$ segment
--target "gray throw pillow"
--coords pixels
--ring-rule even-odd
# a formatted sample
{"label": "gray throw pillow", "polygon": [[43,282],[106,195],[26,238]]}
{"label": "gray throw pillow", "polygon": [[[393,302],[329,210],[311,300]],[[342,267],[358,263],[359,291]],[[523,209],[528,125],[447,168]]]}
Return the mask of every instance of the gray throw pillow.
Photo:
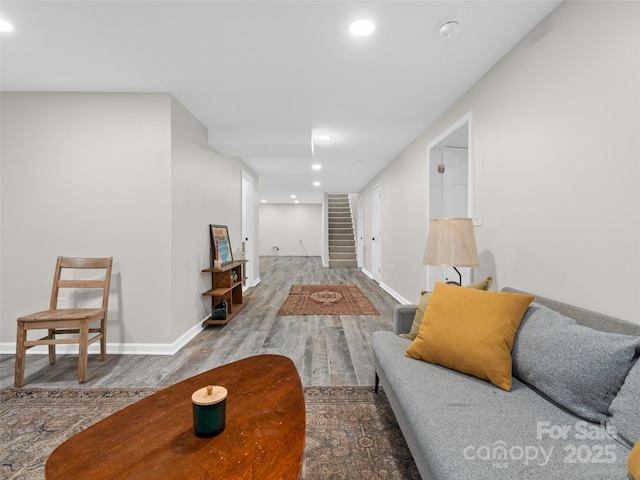
{"label": "gray throw pillow", "polygon": [[620,438],[624,440],[630,448],[640,440],[640,361],[636,361],[635,365],[629,372],[622,386],[610,406],[611,422],[615,427]]}
{"label": "gray throw pillow", "polygon": [[640,353],[640,337],[602,332],[580,325],[572,319],[533,302],[524,317],[515,339],[512,355],[513,375],[572,412],[589,421],[603,422],[608,420],[610,404],[620,389]]}

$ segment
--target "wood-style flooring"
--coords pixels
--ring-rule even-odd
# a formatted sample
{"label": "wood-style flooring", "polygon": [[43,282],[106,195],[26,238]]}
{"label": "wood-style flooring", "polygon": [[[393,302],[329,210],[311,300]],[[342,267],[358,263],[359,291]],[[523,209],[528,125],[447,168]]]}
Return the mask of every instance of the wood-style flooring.
{"label": "wood-style flooring", "polygon": [[[392,313],[397,301],[357,268],[323,268],[319,257],[260,257],[260,283],[246,292],[247,304],[226,326],[208,326],[175,355],[119,355],[107,353],[107,360],[101,363],[98,355],[89,355],[87,383],[77,384],[77,355],[58,355],[56,365],[50,366],[46,355],[27,355],[24,387],[34,388],[165,387],[199,373],[236,360],[259,354],[271,353],[287,356],[294,361],[305,386],[333,385],[372,385],[374,381],[373,361],[370,346],[370,333],[379,330],[392,330]],[[330,315],[275,316],[292,284],[356,284],[378,309],[380,315],[334,316]],[[14,355],[1,355],[0,360],[0,387],[13,387]]]}

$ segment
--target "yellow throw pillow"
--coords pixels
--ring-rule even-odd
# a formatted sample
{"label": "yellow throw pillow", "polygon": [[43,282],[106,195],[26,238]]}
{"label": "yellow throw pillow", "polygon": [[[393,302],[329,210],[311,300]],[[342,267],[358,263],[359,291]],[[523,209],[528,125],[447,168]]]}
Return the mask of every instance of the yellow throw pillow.
{"label": "yellow throw pillow", "polygon": [[534,299],[533,295],[486,291],[466,288],[436,282],[433,294],[429,303],[418,335],[405,352],[407,356],[443,366],[487,380],[507,391],[511,391],[512,381],[511,352],[517,330],[530,303]]}
{"label": "yellow throw pillow", "polygon": [[640,439],[635,445],[629,455],[627,459],[627,464],[629,472],[631,476],[634,480],[640,480]]}
{"label": "yellow throw pillow", "polygon": [[[423,292],[419,302],[410,332],[407,334],[399,334],[399,336],[413,340],[417,337],[422,323],[427,306],[432,296],[432,292]],[[464,288],[471,288],[481,290],[488,290],[492,282],[492,276],[488,276],[485,280],[465,286]]]}

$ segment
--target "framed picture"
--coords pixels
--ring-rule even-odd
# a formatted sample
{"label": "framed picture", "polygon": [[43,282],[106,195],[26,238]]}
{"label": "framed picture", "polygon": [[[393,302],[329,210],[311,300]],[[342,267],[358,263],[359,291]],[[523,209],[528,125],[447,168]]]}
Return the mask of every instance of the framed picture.
{"label": "framed picture", "polygon": [[219,261],[221,266],[233,262],[233,256],[227,226],[221,225],[215,225],[211,224],[210,227],[211,251],[212,267],[215,267],[215,260]]}

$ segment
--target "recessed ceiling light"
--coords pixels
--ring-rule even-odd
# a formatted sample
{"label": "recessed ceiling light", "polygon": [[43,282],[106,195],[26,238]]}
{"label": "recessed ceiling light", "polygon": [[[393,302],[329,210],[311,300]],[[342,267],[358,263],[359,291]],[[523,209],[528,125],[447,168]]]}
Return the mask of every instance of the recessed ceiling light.
{"label": "recessed ceiling light", "polygon": [[296,204],[300,202],[297,200],[295,200],[294,203],[296,203]]}
{"label": "recessed ceiling light", "polygon": [[14,28],[12,24],[1,18],[0,19],[0,32],[10,32],[14,30]]}
{"label": "recessed ceiling light", "polygon": [[322,168],[323,167],[319,164],[314,164],[313,166],[312,164],[312,169],[317,170],[321,170]]}
{"label": "recessed ceiling light", "polygon": [[313,182],[313,186],[317,187],[321,185],[321,183],[317,181],[315,182]]}
{"label": "recessed ceiling light", "polygon": [[349,32],[354,36],[367,36],[371,34],[375,29],[375,25],[371,20],[361,19],[363,20],[358,20],[351,23],[349,27]]}
{"label": "recessed ceiling light", "polygon": [[267,200],[264,200],[264,199],[260,202],[263,203],[267,203]]}
{"label": "recessed ceiling light", "polygon": [[293,199],[297,197],[295,196],[297,195],[294,194],[290,195],[290,199],[291,197]]}
{"label": "recessed ceiling light", "polygon": [[329,135],[318,135],[317,138],[318,140],[327,141],[325,140],[330,140],[332,137]]}

